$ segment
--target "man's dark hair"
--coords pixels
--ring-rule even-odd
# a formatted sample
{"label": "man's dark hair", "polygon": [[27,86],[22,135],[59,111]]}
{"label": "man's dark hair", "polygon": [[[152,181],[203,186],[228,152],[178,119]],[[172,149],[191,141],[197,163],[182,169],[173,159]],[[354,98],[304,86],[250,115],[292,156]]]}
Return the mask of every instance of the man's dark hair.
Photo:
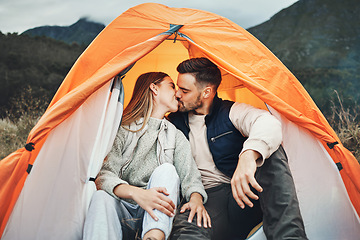
{"label": "man's dark hair", "polygon": [[218,67],[208,59],[203,57],[201,58],[192,58],[184,61],[178,65],[177,70],[180,74],[186,73],[190,73],[193,74],[196,80],[199,84],[203,86],[209,84],[214,86],[216,91],[221,82],[221,73]]}

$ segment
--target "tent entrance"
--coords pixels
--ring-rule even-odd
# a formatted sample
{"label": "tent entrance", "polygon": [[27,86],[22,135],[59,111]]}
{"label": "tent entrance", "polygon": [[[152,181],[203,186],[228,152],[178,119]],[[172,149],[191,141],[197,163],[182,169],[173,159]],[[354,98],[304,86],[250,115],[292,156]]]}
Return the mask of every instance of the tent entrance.
{"label": "tent entrance", "polygon": [[[193,51],[189,42],[178,37],[176,41],[172,38],[170,38],[164,41],[152,51],[136,62],[123,80],[123,84],[125,89],[125,95],[124,106],[126,106],[130,100],[136,80],[142,73],[153,71],[159,71],[167,73],[173,80],[176,84],[178,74],[176,68],[179,63],[191,57],[200,57],[205,56],[200,52]],[[259,108],[267,109],[264,102],[246,88],[243,87],[240,80],[233,81],[235,78],[226,72],[222,70],[223,83],[220,85],[219,92],[219,97],[226,99],[234,99],[239,102],[247,103]],[[194,55],[196,56],[190,56],[190,52]],[[230,87],[229,83],[232,83]]]}
{"label": "tent entrance", "polygon": [[149,72],[158,71],[167,73],[176,83],[177,73],[176,68],[179,63],[189,58],[189,55],[187,50],[180,41],[165,40],[157,47],[152,51],[136,62],[135,64],[123,79],[123,83],[125,91],[125,96],[124,105],[126,106],[130,100],[132,93],[136,80],[142,73]]}

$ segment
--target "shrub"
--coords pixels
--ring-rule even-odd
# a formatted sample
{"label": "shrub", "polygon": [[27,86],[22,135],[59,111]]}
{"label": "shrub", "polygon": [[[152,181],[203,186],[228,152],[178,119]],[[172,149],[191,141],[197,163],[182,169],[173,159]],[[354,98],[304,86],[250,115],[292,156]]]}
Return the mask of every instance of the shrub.
{"label": "shrub", "polygon": [[2,159],[8,155],[16,150],[25,146],[28,134],[37,122],[42,115],[46,109],[48,103],[40,97],[34,97],[32,93],[33,92],[31,87],[27,87],[22,90],[20,95],[10,100],[12,107],[8,112],[7,110],[7,115],[4,119],[0,119],[0,138],[2,142],[0,145],[0,159]]}
{"label": "shrub", "polygon": [[336,97],[336,101],[332,100],[331,110],[332,108],[332,114],[329,118],[329,122],[333,128],[336,132],[342,143],[347,149],[351,151],[360,164],[360,117],[358,114],[360,111],[360,106],[355,101],[351,107],[344,107],[342,98],[339,95],[337,91],[335,91]]}
{"label": "shrub", "polygon": [[2,144],[0,144],[0,159],[2,159],[8,155],[10,153],[21,147],[22,142],[17,135],[17,128],[16,124],[12,122],[7,118],[3,119],[0,119],[0,138],[2,142]]}
{"label": "shrub", "polygon": [[28,134],[36,123],[38,119],[34,119],[34,118],[28,114],[25,114],[19,118],[15,123],[8,118],[0,119],[0,138],[2,139],[2,143],[0,146],[0,159],[2,159],[8,155],[16,150],[25,146]]}

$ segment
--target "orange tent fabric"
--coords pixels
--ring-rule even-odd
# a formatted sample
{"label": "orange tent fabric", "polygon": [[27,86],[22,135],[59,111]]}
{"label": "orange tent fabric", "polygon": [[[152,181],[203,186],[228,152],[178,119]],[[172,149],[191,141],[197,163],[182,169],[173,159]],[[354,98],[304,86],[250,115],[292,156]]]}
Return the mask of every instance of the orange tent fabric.
{"label": "orange tent fabric", "polygon": [[[247,31],[225,18],[208,12],[191,9],[182,9],[170,8],[163,5],[150,3],[140,5],[130,9],[117,18],[103,30],[78,59],[64,80],[45,113],[29,134],[27,143],[33,143],[35,150],[29,151],[22,148],[0,161],[0,181],[2,185],[0,189],[0,215],[1,223],[0,234],[4,230],[13,208],[26,180],[28,166],[32,165],[36,159],[37,155],[50,132],[71,115],[90,96],[126,68],[137,62],[132,70],[124,79],[126,102],[130,96],[136,73],[145,72],[149,66],[173,74],[171,78],[176,79],[175,66],[182,60],[189,57],[200,57],[205,56],[219,66],[223,75],[223,81],[219,90],[220,96],[237,101],[243,101],[244,97],[254,105],[264,107],[264,102],[273,108],[283,116],[300,127],[305,129],[320,140],[335,163],[341,164],[342,169],[340,173],[352,203],[360,216],[360,166],[352,154],[344,148],[337,136],[304,88],[290,71],[260,42]],[[151,59],[150,63],[145,61],[156,51],[160,51],[170,59],[156,66],[156,59]],[[171,53],[179,48],[180,56]]]}

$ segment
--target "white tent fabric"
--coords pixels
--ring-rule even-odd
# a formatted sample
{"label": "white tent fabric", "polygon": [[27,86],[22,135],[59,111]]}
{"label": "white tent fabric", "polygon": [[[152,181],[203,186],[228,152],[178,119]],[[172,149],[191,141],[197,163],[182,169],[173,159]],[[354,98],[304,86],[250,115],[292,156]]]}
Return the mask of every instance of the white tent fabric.
{"label": "white tent fabric", "polygon": [[356,213],[349,198],[339,172],[338,168],[322,144],[308,132],[278,114],[275,110],[270,108],[270,111],[282,122],[283,138],[283,145],[288,157],[290,168],[292,172],[295,183],[301,211],[303,216],[306,231],[308,235],[309,239],[323,240],[352,240],[359,239],[360,233],[360,220]]}
{"label": "white tent fabric", "polygon": [[[283,146],[287,155],[294,180],[307,235],[310,240],[356,240],[360,238],[360,221],[353,207],[349,198],[337,167],[321,143],[309,133],[283,117],[273,109],[268,106],[271,113],[281,121],[283,134]],[[251,240],[266,240],[262,227],[247,239]]]}
{"label": "white tent fabric", "polygon": [[[94,182],[89,180],[90,177],[95,177],[100,169],[104,158],[110,150],[120,124],[123,108],[123,88],[120,77],[116,77],[115,82],[111,81],[91,96],[73,114],[50,133],[38,155],[21,193],[2,237],[3,240],[30,239],[68,239],[81,239],[84,219],[92,194],[96,189]],[[38,213],[40,209],[42,214]]]}

